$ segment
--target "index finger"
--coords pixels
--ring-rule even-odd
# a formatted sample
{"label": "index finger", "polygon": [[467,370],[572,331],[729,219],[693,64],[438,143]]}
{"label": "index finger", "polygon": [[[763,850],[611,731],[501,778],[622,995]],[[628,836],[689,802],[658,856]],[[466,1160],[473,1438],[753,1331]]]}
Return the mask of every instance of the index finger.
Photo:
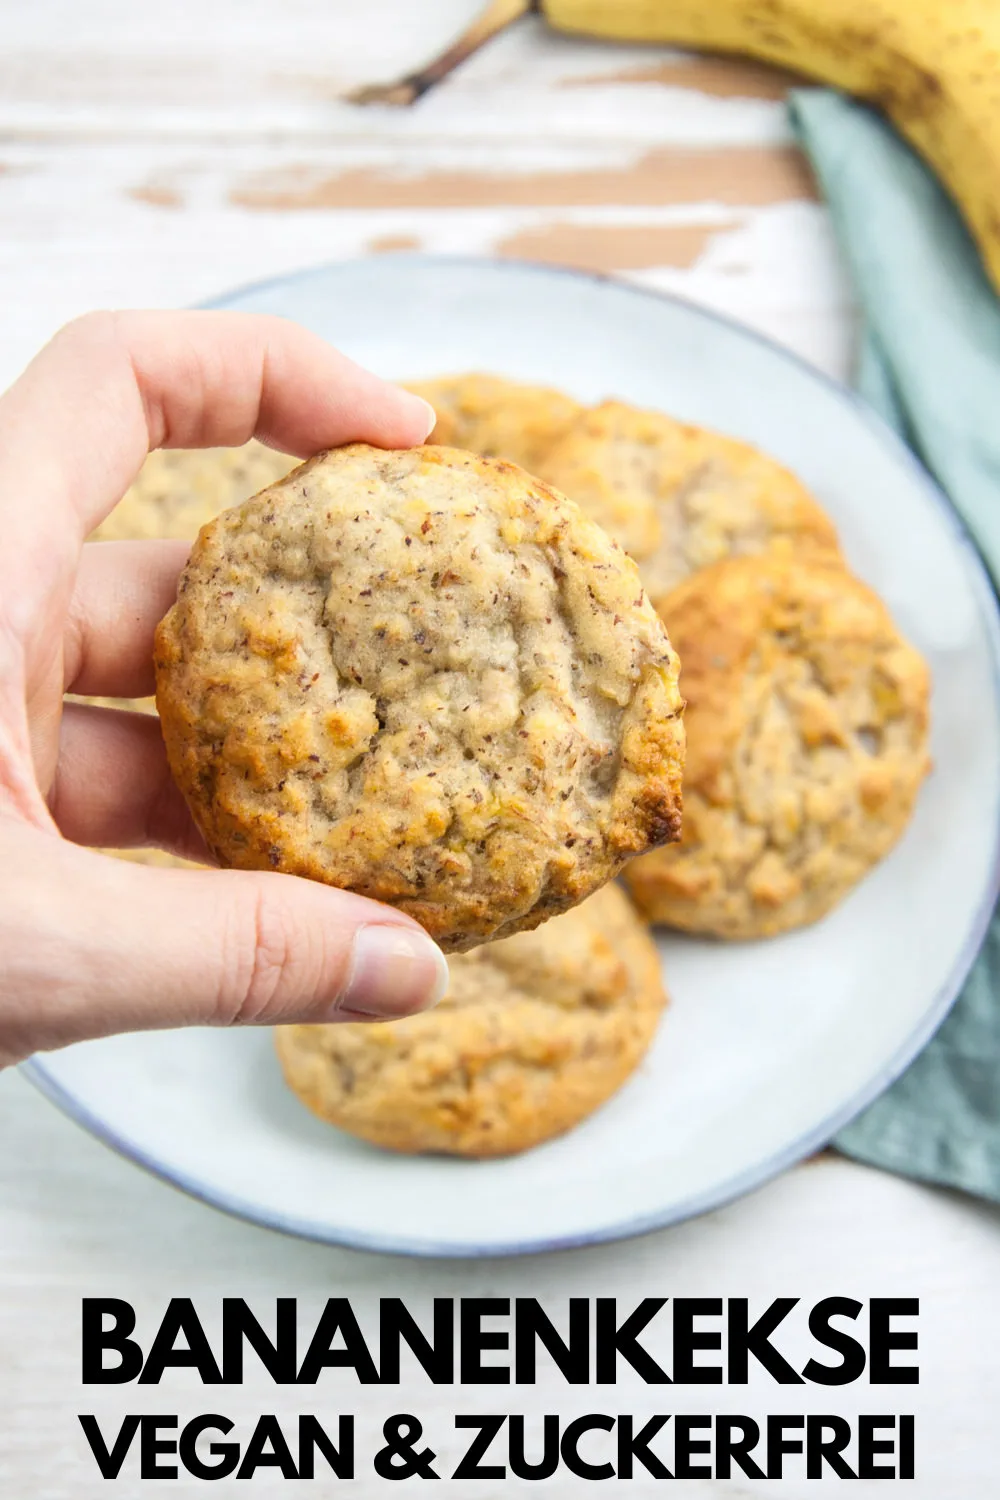
{"label": "index finger", "polygon": [[91,313],[62,329],[0,400],[0,523],[24,544],[41,537],[50,545],[69,535],[77,546],[117,503],[152,447],[237,446],[255,435],[273,446],[302,457],[354,439],[385,447],[409,447],[425,439],[434,417],[427,403],[365,371],[306,329],[280,318],[225,311],[157,312]]}

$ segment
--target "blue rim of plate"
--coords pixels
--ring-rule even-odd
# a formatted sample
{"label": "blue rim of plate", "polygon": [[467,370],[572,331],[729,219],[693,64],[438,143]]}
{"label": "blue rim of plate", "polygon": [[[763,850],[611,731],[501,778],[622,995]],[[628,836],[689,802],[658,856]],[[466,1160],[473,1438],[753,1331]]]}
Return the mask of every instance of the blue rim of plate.
{"label": "blue rim of plate", "polygon": [[[338,1230],[310,1220],[273,1213],[165,1166],[105,1123],[52,1076],[39,1054],[20,1064],[20,1072],[63,1113],[118,1154],[196,1200],[262,1228],[329,1245],[377,1253],[439,1259],[478,1259],[553,1252],[632,1238],[672,1226],[728,1204],[759,1187],[822,1148],[898,1078],[936,1032],[953,1005],[980,950],[1000,893],[1000,825],[997,821],[991,876],[950,974],[907,1039],[860,1090],[810,1130],[750,1168],[663,1211],[637,1216],[593,1230],[530,1240],[457,1243]],[[669,303],[694,316],[762,346],[832,393],[872,430],[915,479],[947,521],[967,565],[991,653],[994,679],[1000,699],[1000,608],[991,575],[964,520],[918,459],[887,423],[853,391],[765,335],[729,317],[668,292],[637,286],[605,274],[527,260],[397,253],[377,259],[426,266],[456,265],[596,283],[639,298]],[[355,257],[253,282],[199,305],[211,309],[225,309],[257,292],[332,275],[371,263]]]}

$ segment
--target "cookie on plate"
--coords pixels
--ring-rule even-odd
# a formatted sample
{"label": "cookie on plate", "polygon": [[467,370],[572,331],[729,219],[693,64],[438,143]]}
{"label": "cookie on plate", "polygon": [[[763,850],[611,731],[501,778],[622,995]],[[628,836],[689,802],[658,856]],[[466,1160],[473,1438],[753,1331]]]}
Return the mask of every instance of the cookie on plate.
{"label": "cookie on plate", "polygon": [[[195,450],[157,450],[149,454],[137,478],[111,514],[97,527],[90,540],[193,539],[201,527],[225,509],[238,503],[285,474],[300,461],[252,441],[242,447]],[[154,698],[128,699],[94,697],[76,699],[98,706],[155,713]]]}
{"label": "cookie on plate", "polygon": [[200,528],[223,510],[239,503],[289,472],[300,461],[273,450],[254,440],[239,448],[219,448],[199,450],[157,450],[149,454],[140,473],[120,502],[92,535],[95,540],[175,539],[193,540]]}
{"label": "cookie on plate", "polygon": [[483,456],[506,458],[534,474],[546,450],[562,435],[582,410],[576,401],[556,390],[524,384],[492,375],[472,373],[437,378],[410,384],[406,387],[430,403],[437,413],[437,422],[427,442],[473,451]]}
{"label": "cookie on plate", "polygon": [[725,938],[760,938],[813,922],[831,909],[892,847],[908,823],[921,782],[928,771],[929,674],[923,658],[899,635],[885,606],[871,590],[834,563],[773,554],[726,561],[688,578],[661,606],[681,660],[688,744],[684,786],[684,831],[679,845],[636,860],[625,873],[633,897],[649,920]]}
{"label": "cookie on plate", "polygon": [[450,959],[450,990],[435,1010],[391,1023],[283,1026],[276,1029],[275,1042],[286,1080],[301,1101],[323,1119],[378,1146],[402,1152],[439,1152],[471,1157],[497,1156],[524,1150],[571,1128],[608,1099],[632,1073],[652,1040],[666,999],[656,947],[619,888],[607,885],[580,906],[540,928]]}
{"label": "cookie on plate", "polygon": [[[156,450],[148,455],[139,474],[115,509],[95,531],[91,540],[193,539],[204,524],[288,472],[299,460],[252,441],[238,448]],[[157,849],[107,850],[103,852],[134,862],[168,867],[197,868],[191,862]],[[155,713],[154,698],[128,699],[93,697],[76,699],[96,706]]]}
{"label": "cookie on plate", "polygon": [[531,927],[578,902],[617,873],[626,860],[679,834],[683,744],[677,658],[629,560],[575,505],[513,465],[434,445],[391,453],[358,443],[318,457],[202,530],[181,579],[177,602],[159,627],[156,644],[157,697],[171,769],[210,848],[224,865],[281,870],[359,892],[409,912],[450,952]]}
{"label": "cookie on plate", "polygon": [[540,476],[575,500],[635,558],[649,595],[656,601],[694,571],[730,556],[759,554],[780,538],[803,550],[839,554],[836,531],[828,516],[793,474],[747,444],[659,413],[640,410],[618,401],[608,401],[584,413],[546,453],[539,467]]}

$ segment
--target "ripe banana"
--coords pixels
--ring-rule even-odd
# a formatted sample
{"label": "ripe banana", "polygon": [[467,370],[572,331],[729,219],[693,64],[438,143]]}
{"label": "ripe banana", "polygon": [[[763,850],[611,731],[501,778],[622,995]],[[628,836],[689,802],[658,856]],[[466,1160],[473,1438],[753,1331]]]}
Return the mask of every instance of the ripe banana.
{"label": "ripe banana", "polygon": [[994,284],[1000,290],[1000,0],[493,0],[473,25],[436,63],[387,88],[366,89],[353,96],[357,102],[411,103],[492,36],[530,10],[540,11],[552,27],[563,32],[626,42],[646,41],[741,54],[781,65],[836,86],[882,108],[938,174],[964,214]]}

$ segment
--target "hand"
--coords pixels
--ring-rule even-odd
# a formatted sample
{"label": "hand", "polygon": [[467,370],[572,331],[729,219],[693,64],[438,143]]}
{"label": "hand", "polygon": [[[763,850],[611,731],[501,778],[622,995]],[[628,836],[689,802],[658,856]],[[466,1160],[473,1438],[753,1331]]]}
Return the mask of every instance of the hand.
{"label": "hand", "polygon": [[42,1049],[119,1031],[198,1024],[313,1022],[403,1015],[435,1002],[447,983],[446,961],[421,928],[403,914],[360,897],[282,874],[154,869],[93,852],[96,848],[155,845],[208,862],[208,855],[169,773],[156,718],[63,702],[64,692],[132,698],[153,692],[152,642],[155,626],[172,602],[188,547],[170,542],[83,543],[120,498],[151,448],[241,444],[254,436],[301,457],[351,439],[400,448],[424,441],[433,419],[427,404],[358,368],[317,338],[282,320],[227,312],[91,314],[58,333],[0,403],[0,1066]]}

